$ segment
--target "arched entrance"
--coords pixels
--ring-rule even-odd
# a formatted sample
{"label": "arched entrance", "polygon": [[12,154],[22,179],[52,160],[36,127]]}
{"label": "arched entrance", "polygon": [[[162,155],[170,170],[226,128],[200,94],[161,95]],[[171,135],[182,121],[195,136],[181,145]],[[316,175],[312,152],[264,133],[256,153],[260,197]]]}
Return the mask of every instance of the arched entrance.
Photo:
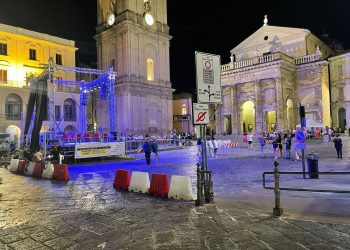
{"label": "arched entrance", "polygon": [[17,147],[21,146],[20,145],[20,141],[21,131],[19,127],[15,125],[11,125],[7,128],[5,129],[6,133],[10,135],[10,142],[14,142]]}
{"label": "arched entrance", "polygon": [[341,132],[345,131],[346,123],[346,110],[344,108],[340,108],[338,111],[338,120],[339,128],[343,131]]}
{"label": "arched entrance", "polygon": [[254,132],[255,128],[255,106],[253,102],[251,101],[247,101],[243,103],[241,107],[241,131],[246,132]]}
{"label": "arched entrance", "polygon": [[294,118],[294,108],[293,101],[291,99],[287,99],[287,104],[286,102],[287,108],[287,127],[289,131],[293,130],[295,125]]}

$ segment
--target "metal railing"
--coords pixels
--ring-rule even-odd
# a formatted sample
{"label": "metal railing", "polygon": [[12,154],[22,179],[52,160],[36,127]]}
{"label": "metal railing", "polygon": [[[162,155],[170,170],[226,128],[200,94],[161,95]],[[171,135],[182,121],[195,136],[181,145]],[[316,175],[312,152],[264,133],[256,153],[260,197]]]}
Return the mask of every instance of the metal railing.
{"label": "metal railing", "polygon": [[[276,160],[274,163],[274,171],[272,172],[264,172],[263,175],[263,188],[265,189],[274,190],[275,198],[275,206],[273,209],[273,215],[277,217],[282,215],[283,214],[283,210],[280,206],[280,191],[297,191],[308,192],[331,193],[350,193],[350,190],[326,189],[316,189],[298,188],[280,187],[280,175],[302,175],[306,173],[304,172],[280,172],[278,168],[279,163]],[[311,176],[316,175],[329,175],[350,175],[350,172],[308,172],[307,174]],[[274,175],[274,187],[272,187],[266,186],[266,175]]]}
{"label": "metal railing", "polygon": [[[184,146],[189,146],[193,145],[193,141],[192,140],[178,139],[157,139],[158,149],[158,151],[162,151],[170,149],[175,149],[180,148]],[[146,140],[145,139],[141,139],[139,140],[135,140],[125,141],[125,150],[126,154],[141,152],[144,144]],[[152,139],[150,139],[150,142],[152,142]]]}

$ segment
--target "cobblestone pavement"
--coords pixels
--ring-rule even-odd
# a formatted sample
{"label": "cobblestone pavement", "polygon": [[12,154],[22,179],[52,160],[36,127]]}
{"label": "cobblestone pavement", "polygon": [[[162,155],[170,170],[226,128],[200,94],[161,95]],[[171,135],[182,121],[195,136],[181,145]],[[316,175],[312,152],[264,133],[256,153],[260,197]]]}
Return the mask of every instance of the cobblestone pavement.
{"label": "cobblestone pavement", "polygon": [[[190,175],[195,193],[195,164],[197,160],[195,147],[182,150],[161,152],[159,160],[152,159],[152,166],[147,168],[142,154],[134,155],[135,160],[76,165],[69,168],[71,178],[69,182],[54,182],[15,175],[2,168],[0,172],[3,182],[0,186],[0,249],[350,249],[350,214],[349,210],[350,196],[345,194],[282,192],[282,203],[285,213],[280,219],[271,217],[274,198],[272,190],[263,190],[262,185],[262,172],[273,170],[273,156],[270,148],[266,158],[260,158],[258,150],[247,150],[246,148],[220,149],[217,159],[209,159],[209,166],[213,173],[215,203],[196,208],[193,202],[188,202],[157,198],[143,194],[115,191],[112,186],[116,169],[120,168],[155,173]],[[308,147],[308,151],[320,152],[320,171],[349,171],[350,167],[349,152],[349,140],[345,137],[344,160],[334,159],[335,150],[332,145],[324,145],[317,141],[312,141]],[[300,175],[281,179],[281,185],[310,188],[350,189],[349,177],[320,177],[320,179],[303,179]],[[279,159],[281,171],[301,171],[301,163],[283,159]]]}

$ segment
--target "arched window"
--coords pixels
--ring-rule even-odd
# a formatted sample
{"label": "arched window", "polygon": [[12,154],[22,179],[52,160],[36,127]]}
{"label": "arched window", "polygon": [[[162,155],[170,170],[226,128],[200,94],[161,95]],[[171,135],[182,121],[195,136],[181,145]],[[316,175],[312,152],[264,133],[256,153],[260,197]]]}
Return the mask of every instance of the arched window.
{"label": "arched window", "polygon": [[73,100],[69,98],[64,101],[64,120],[67,121],[76,121],[76,117],[75,104]]}
{"label": "arched window", "polygon": [[20,97],[18,95],[14,94],[10,94],[6,96],[5,107],[6,120],[19,120],[21,119],[22,105],[22,101]]}
{"label": "arched window", "polygon": [[182,116],[183,115],[187,115],[187,108],[186,104],[182,104],[181,109]]}
{"label": "arched window", "polygon": [[153,81],[154,79],[154,64],[152,59],[150,58],[148,58],[147,61],[147,80],[149,81]]}

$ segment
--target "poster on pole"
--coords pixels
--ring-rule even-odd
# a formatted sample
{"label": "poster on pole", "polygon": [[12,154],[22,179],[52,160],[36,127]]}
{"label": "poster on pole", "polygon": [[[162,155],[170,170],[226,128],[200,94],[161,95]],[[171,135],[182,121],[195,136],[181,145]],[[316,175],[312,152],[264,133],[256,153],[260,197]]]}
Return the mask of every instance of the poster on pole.
{"label": "poster on pole", "polygon": [[221,59],[219,55],[210,54],[196,51],[195,55],[197,86],[197,101],[200,103],[209,103],[218,104],[222,103],[221,82]]}
{"label": "poster on pole", "polygon": [[208,104],[205,104],[193,103],[193,123],[196,125],[204,125],[209,124],[209,111]]}

